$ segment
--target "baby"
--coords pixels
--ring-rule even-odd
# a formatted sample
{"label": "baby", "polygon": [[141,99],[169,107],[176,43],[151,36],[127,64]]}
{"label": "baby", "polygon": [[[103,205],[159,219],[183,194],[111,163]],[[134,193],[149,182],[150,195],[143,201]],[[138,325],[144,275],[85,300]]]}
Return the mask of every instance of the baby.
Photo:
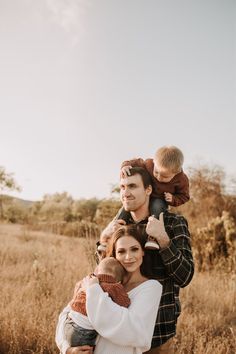
{"label": "baby", "polygon": [[[86,293],[82,291],[76,285],[73,298],[70,303],[71,309],[65,324],[65,336],[69,346],[73,347],[85,345],[90,345],[91,347],[95,347],[97,332],[93,328],[87,316],[86,309]],[[96,270],[96,275],[99,279],[99,283],[103,290],[108,293],[112,300],[121,306],[128,307],[130,304],[130,300],[121,283],[125,274],[125,271],[121,264],[113,257],[108,257],[101,260]]]}

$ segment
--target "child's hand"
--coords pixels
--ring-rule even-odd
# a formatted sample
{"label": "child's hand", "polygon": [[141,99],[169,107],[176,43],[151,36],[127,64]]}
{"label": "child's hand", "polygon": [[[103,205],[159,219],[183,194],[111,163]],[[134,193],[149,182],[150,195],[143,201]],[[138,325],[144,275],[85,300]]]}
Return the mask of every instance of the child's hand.
{"label": "child's hand", "polygon": [[130,176],[130,168],[131,170],[132,166],[125,166],[123,167],[122,168],[120,173],[120,177],[123,178],[125,178],[129,176]]}
{"label": "child's hand", "polygon": [[166,202],[171,203],[173,202],[173,195],[171,193],[165,192],[164,191],[164,195]]}

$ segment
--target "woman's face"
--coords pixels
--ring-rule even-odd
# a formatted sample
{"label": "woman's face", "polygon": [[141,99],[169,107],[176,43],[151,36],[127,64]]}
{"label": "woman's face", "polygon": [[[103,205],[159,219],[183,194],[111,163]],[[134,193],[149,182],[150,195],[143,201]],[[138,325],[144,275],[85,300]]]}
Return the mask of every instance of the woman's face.
{"label": "woman's face", "polygon": [[139,269],[143,261],[143,257],[144,253],[140,244],[134,237],[130,236],[123,236],[117,240],[115,247],[115,255],[116,259],[120,262],[127,272],[132,273]]}

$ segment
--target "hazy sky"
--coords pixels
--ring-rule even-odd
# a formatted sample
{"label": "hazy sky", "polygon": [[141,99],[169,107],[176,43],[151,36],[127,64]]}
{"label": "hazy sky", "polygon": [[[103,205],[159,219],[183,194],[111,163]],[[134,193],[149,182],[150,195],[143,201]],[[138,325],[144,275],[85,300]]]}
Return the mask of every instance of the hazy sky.
{"label": "hazy sky", "polygon": [[158,147],[171,144],[179,146],[185,154],[185,168],[197,165],[201,161],[222,166],[228,174],[236,175],[236,102],[236,57],[235,0],[16,0],[0,0],[0,165],[5,167],[8,172],[14,172],[16,179],[24,190],[16,196],[32,200],[41,199],[44,194],[67,191],[75,198],[109,197],[111,185],[118,182],[119,168],[123,160],[135,157],[152,157]]}

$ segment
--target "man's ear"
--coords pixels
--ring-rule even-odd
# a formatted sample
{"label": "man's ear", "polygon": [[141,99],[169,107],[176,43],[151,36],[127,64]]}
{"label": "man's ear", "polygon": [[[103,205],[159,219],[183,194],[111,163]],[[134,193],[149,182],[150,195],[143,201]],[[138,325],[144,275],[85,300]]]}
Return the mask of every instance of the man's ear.
{"label": "man's ear", "polygon": [[153,186],[149,185],[146,190],[147,195],[151,195],[152,191],[152,187]]}

